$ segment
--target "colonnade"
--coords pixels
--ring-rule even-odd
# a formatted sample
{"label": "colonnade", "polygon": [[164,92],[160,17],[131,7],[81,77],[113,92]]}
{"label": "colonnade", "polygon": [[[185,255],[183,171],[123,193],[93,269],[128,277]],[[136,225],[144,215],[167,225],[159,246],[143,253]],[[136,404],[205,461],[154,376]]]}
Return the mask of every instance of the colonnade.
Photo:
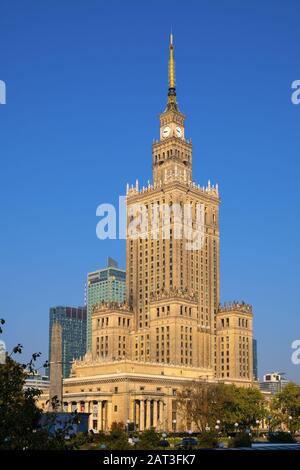
{"label": "colonnade", "polygon": [[97,432],[104,431],[108,431],[110,427],[112,419],[112,402],[107,400],[100,400],[85,401],[81,400],[77,401],[64,402],[63,408],[65,412],[71,413],[77,411],[77,413],[89,413],[89,424],[88,428],[93,430]]}
{"label": "colonnade", "polygon": [[142,431],[146,429],[150,429],[152,427],[158,430],[163,430],[165,425],[164,421],[165,419],[165,405],[162,400],[152,399],[134,399],[131,404],[132,410],[132,420],[138,430]]}

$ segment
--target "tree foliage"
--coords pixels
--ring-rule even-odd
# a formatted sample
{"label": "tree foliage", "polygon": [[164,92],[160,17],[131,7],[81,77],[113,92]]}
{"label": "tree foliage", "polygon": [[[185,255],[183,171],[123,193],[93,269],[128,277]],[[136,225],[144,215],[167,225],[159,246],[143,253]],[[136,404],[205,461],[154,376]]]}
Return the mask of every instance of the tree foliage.
{"label": "tree foliage", "polygon": [[198,430],[202,432],[208,428],[214,430],[218,419],[221,423],[222,430],[226,431],[234,429],[234,424],[237,422],[240,428],[244,428],[254,426],[257,419],[262,419],[265,415],[264,399],[261,393],[258,389],[237,387],[234,385],[207,383],[194,383],[192,387],[185,388],[178,396],[178,405],[182,415],[187,416],[194,423]]}
{"label": "tree foliage", "polygon": [[[73,423],[66,426],[51,434],[45,429],[40,426],[42,412],[37,405],[37,401],[41,393],[38,389],[24,387],[27,376],[37,372],[36,367],[36,361],[40,357],[41,353],[34,353],[28,363],[20,363],[15,360],[14,355],[22,353],[22,347],[19,343],[12,351],[11,354],[7,354],[5,362],[0,367],[0,450],[47,449],[61,449],[72,447],[72,442],[65,439],[68,432]],[[0,319],[0,333],[2,333],[2,326],[5,322]],[[57,417],[53,414],[52,424]]]}
{"label": "tree foliage", "polygon": [[272,420],[273,426],[277,426],[282,422],[289,430],[293,432],[300,429],[300,386],[293,382],[289,382],[271,401],[271,410]]}

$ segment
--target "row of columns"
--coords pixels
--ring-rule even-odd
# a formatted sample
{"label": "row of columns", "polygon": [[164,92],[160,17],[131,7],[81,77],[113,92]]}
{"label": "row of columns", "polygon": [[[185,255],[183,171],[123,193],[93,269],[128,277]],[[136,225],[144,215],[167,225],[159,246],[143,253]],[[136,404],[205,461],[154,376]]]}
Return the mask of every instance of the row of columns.
{"label": "row of columns", "polygon": [[107,400],[103,400],[99,401],[94,400],[92,401],[73,401],[64,403],[64,411],[70,413],[74,412],[81,413],[89,413],[89,430],[92,429],[97,432],[104,431],[108,431],[111,423],[112,415],[112,402]]}
{"label": "row of columns", "polygon": [[163,430],[164,428],[164,421],[165,411],[164,409],[165,405],[162,400],[148,399],[143,400],[141,399],[136,399],[132,401],[133,407],[133,421],[137,428],[141,431],[152,428]]}

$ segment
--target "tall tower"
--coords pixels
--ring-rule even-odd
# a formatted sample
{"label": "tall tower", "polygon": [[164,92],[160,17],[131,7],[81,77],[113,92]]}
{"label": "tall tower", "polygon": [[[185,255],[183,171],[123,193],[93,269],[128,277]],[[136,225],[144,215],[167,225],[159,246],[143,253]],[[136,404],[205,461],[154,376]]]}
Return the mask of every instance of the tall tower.
{"label": "tall tower", "polygon": [[[152,181],[140,188],[138,182],[126,191],[127,219],[126,254],[126,302],[113,297],[97,304],[99,282],[103,280],[101,271],[89,276],[89,302],[92,301],[90,335],[92,348],[83,359],[75,362],[72,369],[72,378],[65,380],[65,399],[71,410],[77,400],[77,408],[89,410],[92,402],[93,408],[90,426],[100,431],[108,430],[113,422],[133,422],[139,430],[154,428],[161,431],[174,431],[174,419],[178,430],[192,429],[190,417],[182,416],[177,407],[177,390],[200,381],[233,383],[248,387],[252,386],[252,307],[242,302],[220,306],[219,233],[219,201],[218,187],[209,183],[202,188],[192,180],[192,144],[185,135],[185,115],[179,110],[175,82],[174,42],[171,34],[169,48],[169,82],[166,106],[159,119],[159,140],[152,142]],[[108,284],[105,277],[104,291]]]}
{"label": "tall tower", "polygon": [[233,303],[223,305],[219,310],[217,316],[217,377],[224,381],[237,380],[242,380],[250,382],[253,380],[253,348],[252,323],[253,319],[252,310],[252,306],[244,303],[232,302]]}
{"label": "tall tower", "polygon": [[63,378],[69,377],[73,360],[84,356],[87,350],[86,346],[87,328],[87,312],[86,307],[57,306],[55,307],[51,307],[49,311],[49,358],[52,358],[52,338],[53,326],[56,322],[61,325],[62,343],[61,347],[62,351],[62,370]]}
{"label": "tall tower", "polygon": [[[52,324],[51,346],[50,369],[50,379],[49,402],[49,411],[62,411],[62,383],[63,385],[62,378],[62,326],[56,322]],[[53,406],[52,401],[56,397],[57,406]]]}
{"label": "tall tower", "polygon": [[[215,341],[216,315],[219,303],[219,201],[218,188],[209,184],[204,189],[192,181],[192,143],[185,138],[185,116],[179,110],[176,93],[174,50],[173,37],[171,34],[169,49],[169,85],[166,109],[160,115],[160,140],[153,143],[152,152],[153,183],[142,189],[138,189],[138,184],[127,191],[127,201],[128,227],[139,212],[145,214],[148,224],[139,223],[140,233],[138,237],[127,234],[127,302],[133,307],[135,328],[132,334],[132,348],[134,359],[194,366],[202,368],[206,376],[215,372]],[[191,249],[185,235],[192,232],[194,239],[200,234],[201,242]],[[158,213],[159,222],[154,231],[151,223]],[[189,207],[188,217],[183,216],[185,207]],[[202,215],[199,221],[199,207]]]}

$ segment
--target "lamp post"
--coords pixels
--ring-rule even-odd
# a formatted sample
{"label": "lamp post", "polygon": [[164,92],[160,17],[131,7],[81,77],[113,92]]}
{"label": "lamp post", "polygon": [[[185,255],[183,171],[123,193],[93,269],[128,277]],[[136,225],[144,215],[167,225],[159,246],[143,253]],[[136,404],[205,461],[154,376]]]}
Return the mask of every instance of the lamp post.
{"label": "lamp post", "polygon": [[272,416],[271,415],[267,417],[268,423],[268,434],[270,437],[270,432],[271,424]]}
{"label": "lamp post", "polygon": [[129,427],[130,421],[131,420],[127,419],[126,424],[126,430],[129,437]]}
{"label": "lamp post", "polygon": [[256,431],[257,437],[258,439],[259,431],[260,420],[256,420],[257,432]]}
{"label": "lamp post", "polygon": [[239,423],[235,422],[237,423],[234,423],[235,430],[237,433],[238,429]]}
{"label": "lamp post", "polygon": [[173,433],[174,447],[175,449],[175,439],[176,425],[176,421],[177,423],[176,419],[174,419],[172,420],[173,428]]}
{"label": "lamp post", "polygon": [[288,417],[289,421],[289,432],[291,433],[292,422],[293,418],[294,417],[290,416]]}
{"label": "lamp post", "polygon": [[216,421],[216,425],[215,428],[218,434],[219,432],[221,435],[220,428],[221,421],[219,419]]}

